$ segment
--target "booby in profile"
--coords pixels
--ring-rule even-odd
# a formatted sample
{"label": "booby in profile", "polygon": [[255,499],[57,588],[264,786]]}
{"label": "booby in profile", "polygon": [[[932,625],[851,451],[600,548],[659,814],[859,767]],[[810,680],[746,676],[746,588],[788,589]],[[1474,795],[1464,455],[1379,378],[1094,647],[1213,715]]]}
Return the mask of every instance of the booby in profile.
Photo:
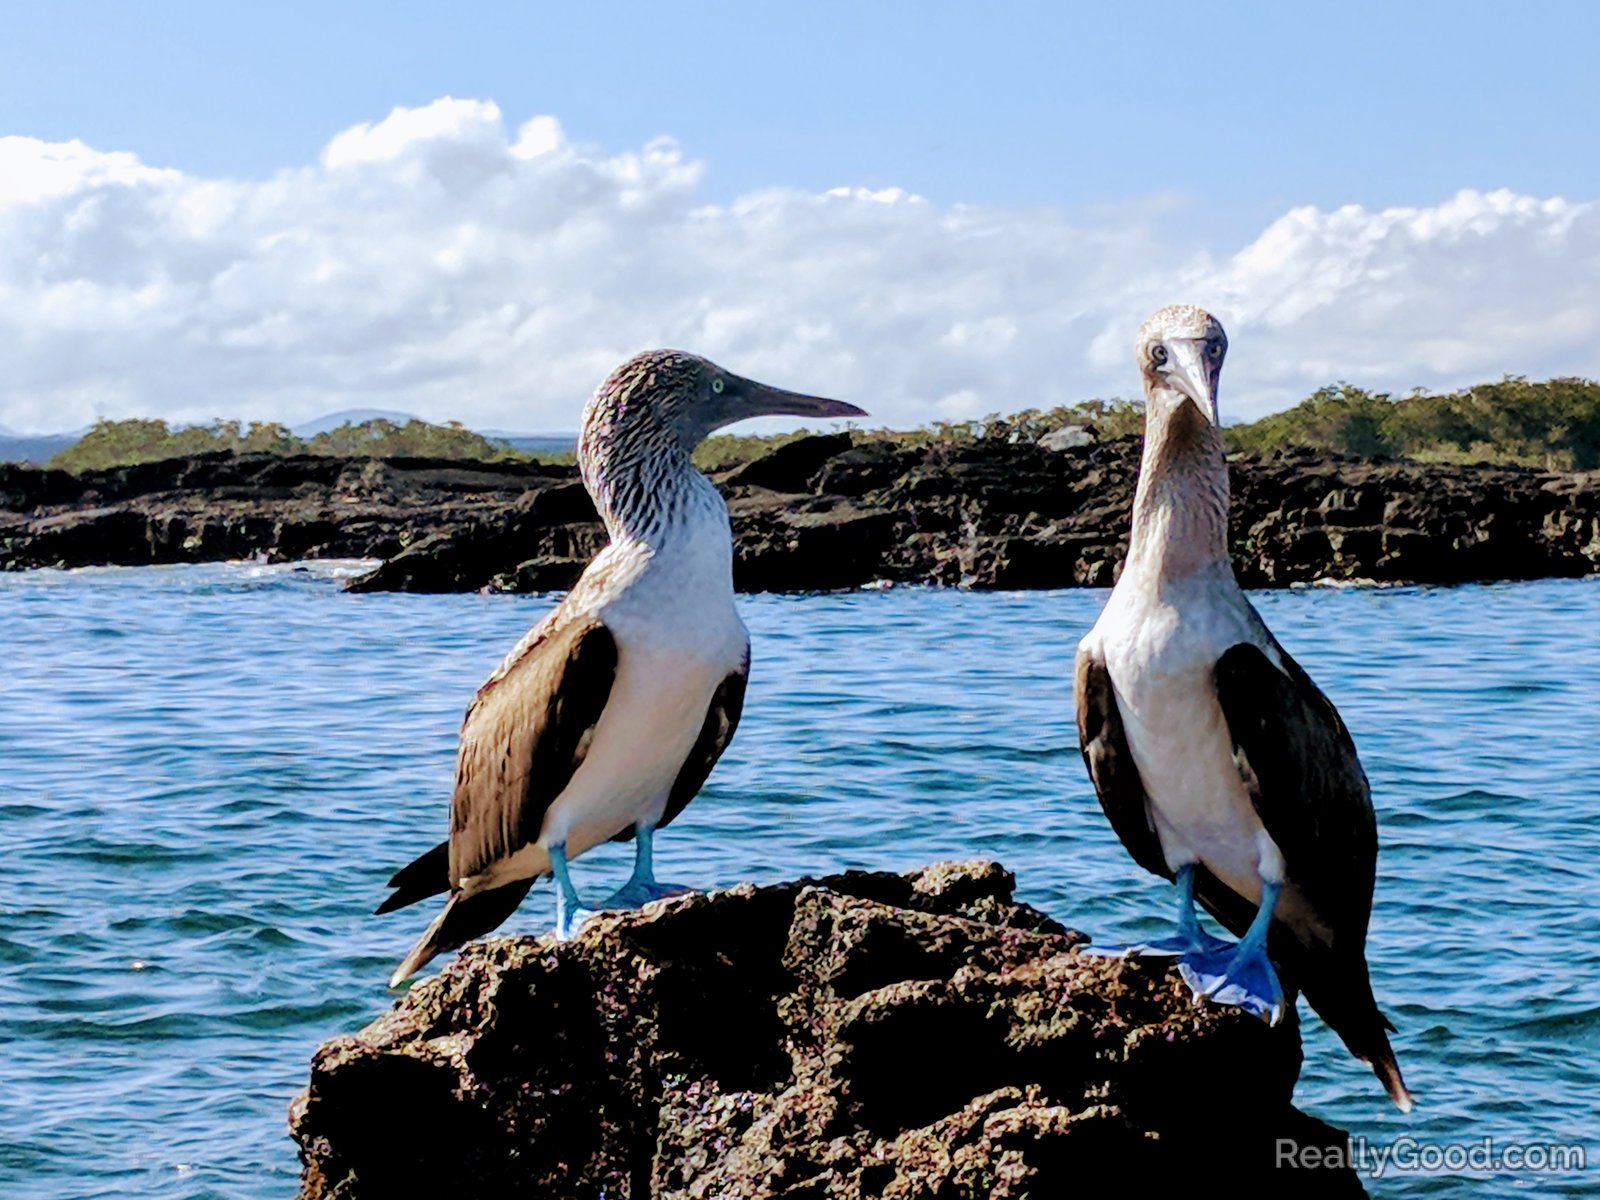
{"label": "booby in profile", "polygon": [[539,877],[552,873],[557,887],[557,935],[569,938],[587,916],[570,876],[569,861],[608,839],[637,841],[631,879],[600,908],[632,907],[682,889],[655,882],[652,863],[653,836],[694,798],[732,737],[741,715],[749,662],[749,636],[734,606],[731,533],[727,508],[713,484],[690,463],[693,449],[710,431],[763,414],[830,418],[866,415],[850,404],[775,389],[731,373],[693,354],[662,349],[637,355],[612,372],[585,407],[577,453],[582,477],[611,538],[563,601],[524,637],[476,694],[460,733],[449,839],[396,873],[380,913],[447,891],[448,902],[389,981],[397,985],[436,955],[493,930],[512,913]]}
{"label": "booby in profile", "polygon": [[[1368,1062],[1402,1112],[1412,1105],[1372,992],[1365,953],[1377,854],[1376,824],[1367,782],[1350,735],[1335,708],[1270,633],[1237,584],[1228,553],[1229,480],[1217,410],[1218,379],[1228,343],[1217,319],[1193,306],[1173,306],[1152,315],[1139,332],[1137,354],[1146,396],[1146,431],[1126,566],[1103,612],[1078,649],[1075,692],[1081,748],[1102,808],[1137,864],[1179,885],[1178,936],[1129,948],[1126,952],[1175,953],[1196,997],[1238,1005],[1276,1024],[1287,1004],[1274,962],[1355,1055]],[[1196,899],[1238,938],[1237,945],[1207,934],[1196,917]]]}

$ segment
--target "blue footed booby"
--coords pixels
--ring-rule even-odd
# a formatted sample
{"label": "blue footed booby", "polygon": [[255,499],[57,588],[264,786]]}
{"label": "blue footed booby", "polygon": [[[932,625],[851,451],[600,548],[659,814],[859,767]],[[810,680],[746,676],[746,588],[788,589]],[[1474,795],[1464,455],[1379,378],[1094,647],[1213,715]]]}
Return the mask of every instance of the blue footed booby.
{"label": "blue footed booby", "polygon": [[[1378,850],[1370,791],[1349,732],[1332,704],[1275,639],[1239,587],[1228,554],[1229,481],[1217,408],[1218,379],[1228,343],[1219,321],[1199,308],[1175,305],[1152,315],[1139,332],[1137,350],[1146,400],[1145,440],[1125,567],[1095,627],[1081,640],[1075,667],[1080,746],[1101,805],[1115,832],[1139,866],[1178,884],[1178,935],[1126,948],[1121,953],[1173,953],[1196,998],[1235,1004],[1276,1024],[1289,1004],[1278,969],[1357,1056],[1368,1063],[1402,1112],[1413,1105],[1385,1032],[1392,1029],[1373,998],[1365,952]],[[1196,900],[1240,940],[1235,944],[1207,933],[1196,916]]]}
{"label": "blue footed booby", "polygon": [[587,916],[572,880],[569,862],[602,841],[635,839],[637,860],[629,881],[599,908],[631,907],[685,889],[657,883],[652,869],[653,838],[695,797],[733,735],[741,715],[750,658],[748,633],[734,606],[731,533],[727,508],[711,481],[693,467],[690,454],[705,436],[724,425],[765,414],[831,418],[866,415],[852,404],[775,389],[731,373],[696,355],[662,349],[637,355],[614,370],[585,406],[577,454],[582,477],[610,538],[563,601],[524,637],[476,694],[460,732],[449,838],[395,874],[382,913],[446,892],[448,902],[390,979],[395,987],[435,956],[497,928],[546,873],[556,880],[557,936],[569,939]]}

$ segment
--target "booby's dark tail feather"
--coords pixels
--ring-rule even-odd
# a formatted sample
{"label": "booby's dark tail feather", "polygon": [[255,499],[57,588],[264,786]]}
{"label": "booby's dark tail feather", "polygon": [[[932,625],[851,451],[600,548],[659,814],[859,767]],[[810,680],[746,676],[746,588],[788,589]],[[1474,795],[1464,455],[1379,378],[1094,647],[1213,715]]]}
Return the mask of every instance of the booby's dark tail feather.
{"label": "booby's dark tail feather", "polygon": [[394,890],[375,911],[376,915],[386,913],[450,890],[448,859],[449,843],[443,841],[394,874],[387,885]]}
{"label": "booby's dark tail feather", "polygon": [[1374,1057],[1368,1060],[1375,1073],[1385,1087],[1392,1101],[1402,1113],[1410,1113],[1414,1106],[1414,1099],[1405,1084],[1393,1052],[1384,1036],[1381,1049]]}
{"label": "booby's dark tail feather", "polygon": [[[1363,948],[1334,950],[1324,945],[1307,946],[1279,921],[1274,923],[1269,940],[1270,952],[1292,1005],[1294,992],[1300,992],[1325,1023],[1338,1034],[1353,1055],[1370,1065],[1399,1111],[1410,1112],[1414,1104],[1386,1035],[1395,1029],[1377,1007]],[[1202,865],[1195,870],[1196,898],[1226,927],[1237,936],[1245,932],[1253,907],[1216,878]]]}
{"label": "booby's dark tail feather", "polygon": [[533,885],[534,879],[525,879],[469,896],[455,893],[390,978],[389,987],[397,987],[438,954],[458,948],[498,927],[519,905]]}
{"label": "booby's dark tail feather", "polygon": [[1351,1053],[1369,1065],[1395,1105],[1403,1113],[1412,1112],[1414,1101],[1404,1081],[1386,1033],[1387,1021],[1373,1009],[1377,1020],[1357,1031],[1335,1028]]}
{"label": "booby's dark tail feather", "polygon": [[1370,1066],[1401,1113],[1409,1113],[1414,1105],[1388,1038],[1394,1027],[1380,1011],[1373,996],[1364,955],[1358,953],[1342,956],[1343,960],[1335,965],[1330,954],[1314,964],[1321,970],[1308,971],[1303,980],[1303,990],[1308,1002],[1343,1041],[1352,1054]]}

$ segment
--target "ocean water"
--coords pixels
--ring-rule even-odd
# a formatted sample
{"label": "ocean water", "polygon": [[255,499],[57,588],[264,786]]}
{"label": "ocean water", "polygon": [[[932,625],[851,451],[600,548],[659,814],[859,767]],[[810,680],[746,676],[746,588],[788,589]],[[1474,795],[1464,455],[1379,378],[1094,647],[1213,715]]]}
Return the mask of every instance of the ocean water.
{"label": "ocean water", "polygon": [[[388,873],[443,834],[458,720],[477,683],[550,602],[536,597],[342,595],[334,569],[219,566],[0,575],[0,1197],[289,1197],[298,1171],[284,1116],[320,1040],[361,1026],[390,1003],[383,981],[429,914],[369,915]],[[1368,1186],[1386,1196],[1600,1195],[1600,582],[1571,581],[1451,589],[1309,590],[1258,594],[1264,618],[1343,710],[1374,783],[1383,847],[1369,954],[1380,1001],[1400,1029],[1395,1045],[1420,1107],[1409,1119],[1392,1111],[1374,1079],[1309,1015],[1300,1106],[1384,1146],[1407,1136],[1416,1161],[1455,1145],[1583,1144],[1591,1168],[1562,1174],[1391,1171]],[[707,789],[658,844],[662,877],[711,886],[857,867],[907,869],[937,858],[996,857],[1018,873],[1022,897],[1105,941],[1168,928],[1172,891],[1133,866],[1099,814],[1075,747],[1070,676],[1072,650],[1105,601],[1101,591],[995,594],[893,590],[829,596],[742,598],[756,657],[744,725]],[[579,885],[601,896],[626,875],[629,847],[603,847],[577,865]],[[537,932],[551,921],[549,889],[536,890],[507,930]],[[1224,1079],[1204,1102],[1227,1102]]]}

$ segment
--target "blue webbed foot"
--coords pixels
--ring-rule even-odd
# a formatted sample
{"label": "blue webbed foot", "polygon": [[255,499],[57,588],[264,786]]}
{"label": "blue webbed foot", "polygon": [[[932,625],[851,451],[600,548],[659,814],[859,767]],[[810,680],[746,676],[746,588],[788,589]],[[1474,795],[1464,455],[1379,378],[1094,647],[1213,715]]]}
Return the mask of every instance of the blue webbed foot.
{"label": "blue webbed foot", "polygon": [[1085,946],[1080,949],[1080,953],[1114,957],[1179,956],[1232,953],[1235,943],[1216,937],[1203,929],[1197,928],[1193,932],[1180,934],[1167,938],[1153,939],[1125,945]]}
{"label": "blue webbed foot", "polygon": [[694,890],[686,885],[663,883],[650,879],[630,878],[625,884],[600,904],[600,909],[636,909],[651,901],[686,893]]}
{"label": "blue webbed foot", "polygon": [[1275,1025],[1282,1020],[1285,1010],[1285,997],[1275,969],[1263,948],[1246,942],[1220,950],[1184,955],[1179,964],[1179,972],[1193,992],[1196,1002],[1208,1001],[1240,1008]]}
{"label": "blue webbed foot", "polygon": [[1263,881],[1260,903],[1255,916],[1242,939],[1232,951],[1187,955],[1179,963],[1180,974],[1193,991],[1197,1003],[1206,1000],[1238,1007],[1275,1025],[1282,1020],[1286,1008],[1283,989],[1267,952],[1268,932],[1282,884]]}
{"label": "blue webbed foot", "polygon": [[556,843],[549,848],[552,872],[556,883],[556,922],[554,932],[558,941],[566,942],[576,937],[584,924],[595,912],[582,904],[573,885],[563,843]]}
{"label": "blue webbed foot", "polygon": [[1200,927],[1187,934],[1182,933],[1172,938],[1156,939],[1135,948],[1140,953],[1176,956],[1189,956],[1231,952],[1234,948],[1234,943],[1215,936]]}
{"label": "blue webbed foot", "polygon": [[1080,955],[1100,957],[1121,957],[1136,956],[1140,949],[1138,945],[1108,944],[1104,945],[1092,943],[1078,946],[1077,951]]}
{"label": "blue webbed foot", "polygon": [[685,893],[694,890],[684,885],[658,883],[653,875],[653,849],[654,827],[646,822],[636,825],[635,847],[636,857],[634,869],[628,881],[601,904],[601,909],[636,909],[651,901]]}
{"label": "blue webbed foot", "polygon": [[580,906],[569,907],[558,900],[556,923],[553,931],[558,941],[566,942],[574,939],[588,920],[595,915],[595,910]]}
{"label": "blue webbed foot", "polygon": [[1080,953],[1119,957],[1160,956],[1189,956],[1233,952],[1234,944],[1209,933],[1200,925],[1194,902],[1194,864],[1181,865],[1174,875],[1178,887],[1179,909],[1177,934],[1169,938],[1153,939],[1126,945],[1089,946],[1081,948]]}

